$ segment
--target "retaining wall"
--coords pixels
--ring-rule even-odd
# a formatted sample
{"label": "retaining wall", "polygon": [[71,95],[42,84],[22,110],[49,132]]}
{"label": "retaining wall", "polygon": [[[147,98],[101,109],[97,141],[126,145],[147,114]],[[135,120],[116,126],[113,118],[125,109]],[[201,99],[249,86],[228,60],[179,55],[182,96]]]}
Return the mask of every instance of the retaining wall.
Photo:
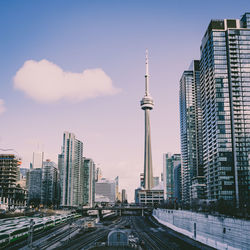
{"label": "retaining wall", "polygon": [[207,245],[219,249],[226,249],[230,250],[239,249],[250,249],[250,221],[224,217],[201,214],[188,211],[178,210],[158,209],[154,209],[153,215],[160,223],[165,225],[171,228],[176,231]]}

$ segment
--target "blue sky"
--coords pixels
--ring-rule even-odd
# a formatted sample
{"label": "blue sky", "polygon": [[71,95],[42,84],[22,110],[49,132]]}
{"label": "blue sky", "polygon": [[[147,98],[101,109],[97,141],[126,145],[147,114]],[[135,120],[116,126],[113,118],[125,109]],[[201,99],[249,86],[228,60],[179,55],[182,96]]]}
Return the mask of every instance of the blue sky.
{"label": "blue sky", "polygon": [[[0,99],[4,100],[5,112],[0,114],[0,148],[15,148],[23,159],[23,166],[27,167],[32,158],[32,151],[44,150],[46,157],[56,161],[62,142],[63,131],[67,130],[75,133],[77,137],[84,142],[84,155],[93,158],[103,170],[105,176],[112,178],[119,174],[121,182],[121,187],[129,190],[129,200],[133,199],[133,189],[139,185],[139,173],[143,170],[144,116],[139,103],[144,94],[145,48],[149,49],[150,90],[155,102],[155,107],[151,114],[152,142],[154,173],[158,176],[162,170],[162,154],[166,152],[180,153],[179,134],[179,115],[178,98],[179,80],[183,71],[187,69],[192,59],[199,59],[199,48],[202,38],[211,19],[240,18],[242,14],[250,11],[250,1],[143,1],[136,0],[118,1],[92,1],[14,1],[1,0],[0,5],[0,28],[1,32],[0,47]],[[64,98],[51,102],[42,102],[30,97],[24,90],[14,89],[13,78],[26,61],[38,62],[43,59],[58,66],[65,72],[81,73],[87,69],[101,69],[112,81],[113,88],[121,90],[114,94],[106,94],[78,101]],[[51,86],[45,83],[44,88]]]}

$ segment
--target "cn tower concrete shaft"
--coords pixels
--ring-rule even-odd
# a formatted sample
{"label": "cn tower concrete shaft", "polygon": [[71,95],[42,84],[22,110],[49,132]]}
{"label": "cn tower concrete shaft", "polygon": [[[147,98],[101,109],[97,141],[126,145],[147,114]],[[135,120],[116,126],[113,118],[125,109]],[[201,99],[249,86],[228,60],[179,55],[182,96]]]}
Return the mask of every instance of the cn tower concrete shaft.
{"label": "cn tower concrete shaft", "polygon": [[150,110],[153,109],[154,104],[152,98],[149,93],[149,88],[148,61],[148,55],[146,50],[146,64],[145,85],[145,94],[141,101],[141,108],[144,110],[145,114],[145,135],[144,156],[144,188],[147,190],[151,190],[153,187],[153,171],[152,160],[151,141],[150,120]]}

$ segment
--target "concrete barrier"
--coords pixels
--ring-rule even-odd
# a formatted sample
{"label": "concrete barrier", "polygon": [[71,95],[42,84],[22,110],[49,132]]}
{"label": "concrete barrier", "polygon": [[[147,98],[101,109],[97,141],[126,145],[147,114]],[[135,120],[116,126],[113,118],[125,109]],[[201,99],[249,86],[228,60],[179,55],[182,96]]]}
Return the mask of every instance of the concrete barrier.
{"label": "concrete barrier", "polygon": [[217,249],[227,250],[246,249],[250,249],[250,221],[243,220],[218,216],[207,215],[188,211],[178,210],[158,209],[154,209],[153,215],[160,223],[165,225],[170,228],[191,238],[202,243]]}

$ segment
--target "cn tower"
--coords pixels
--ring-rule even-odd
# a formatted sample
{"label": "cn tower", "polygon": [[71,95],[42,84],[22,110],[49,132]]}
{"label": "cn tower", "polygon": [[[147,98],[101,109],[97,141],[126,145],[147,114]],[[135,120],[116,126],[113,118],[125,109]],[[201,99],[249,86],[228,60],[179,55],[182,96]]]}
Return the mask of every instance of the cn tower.
{"label": "cn tower", "polygon": [[145,114],[145,135],[144,156],[144,189],[147,190],[151,190],[153,187],[153,172],[152,159],[151,142],[150,121],[150,112],[153,108],[154,104],[153,100],[149,93],[149,82],[148,61],[148,50],[146,50],[146,64],[145,85],[145,94],[141,101],[141,108],[144,110]]}

